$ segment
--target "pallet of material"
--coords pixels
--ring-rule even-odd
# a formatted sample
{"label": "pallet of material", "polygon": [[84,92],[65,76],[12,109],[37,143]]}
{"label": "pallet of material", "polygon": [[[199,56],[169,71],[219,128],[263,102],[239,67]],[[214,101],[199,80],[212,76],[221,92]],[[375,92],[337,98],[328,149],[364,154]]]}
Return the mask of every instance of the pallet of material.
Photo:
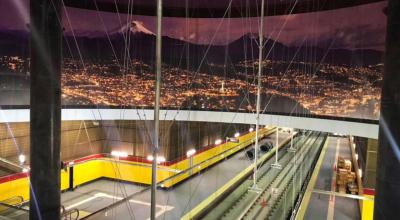
{"label": "pallet of material", "polygon": [[338,189],[339,193],[346,193],[346,185],[339,185]]}
{"label": "pallet of material", "polygon": [[354,195],[358,193],[358,186],[354,183],[349,183],[347,186],[349,190],[351,193],[352,194]]}

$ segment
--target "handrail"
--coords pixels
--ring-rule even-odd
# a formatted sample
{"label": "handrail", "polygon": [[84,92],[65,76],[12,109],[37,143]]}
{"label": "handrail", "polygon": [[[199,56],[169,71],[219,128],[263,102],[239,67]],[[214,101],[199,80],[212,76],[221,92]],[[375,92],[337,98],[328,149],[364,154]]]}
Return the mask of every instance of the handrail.
{"label": "handrail", "polygon": [[5,163],[9,165],[17,168],[23,170],[25,167],[9,160],[4,158],[0,157],[0,162],[1,162]]}
{"label": "handrail", "polygon": [[15,209],[28,212],[30,210],[21,207],[19,206],[10,205],[5,203],[0,202],[0,206],[3,206],[8,208]]}
{"label": "handrail", "polygon": [[12,200],[17,198],[18,199],[21,201],[17,204],[20,204],[24,202],[24,198],[23,197],[18,195],[19,196],[14,196],[1,201],[0,202],[1,203],[9,204],[6,202],[11,201],[12,201]]}
{"label": "handrail", "polygon": [[[63,210],[64,210],[61,214],[61,219],[64,220],[73,220],[71,219],[78,220],[79,218],[79,210],[76,208],[71,209],[69,210],[65,210],[64,206],[62,206]],[[76,217],[74,218],[72,218],[72,216],[75,212],[76,213]]]}

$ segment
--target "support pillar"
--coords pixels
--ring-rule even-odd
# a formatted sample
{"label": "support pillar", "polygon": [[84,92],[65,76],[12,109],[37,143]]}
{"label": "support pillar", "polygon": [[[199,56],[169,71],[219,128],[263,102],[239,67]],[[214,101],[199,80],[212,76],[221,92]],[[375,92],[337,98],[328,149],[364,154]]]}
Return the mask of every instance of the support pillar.
{"label": "support pillar", "polygon": [[380,220],[391,219],[398,219],[400,203],[400,150],[399,146],[400,140],[400,53],[400,1],[396,0],[390,0],[386,11],[387,15],[387,25],[386,48],[384,74],[381,101],[381,113],[379,135],[379,140],[377,166],[376,193],[374,205],[374,219]]}
{"label": "support pillar", "polygon": [[31,73],[30,86],[30,142],[31,146],[30,155],[31,159],[30,182],[30,220],[53,220],[60,219],[60,141],[61,119],[61,68],[62,32],[58,17],[61,7],[61,0],[30,0],[31,59],[30,68]]}

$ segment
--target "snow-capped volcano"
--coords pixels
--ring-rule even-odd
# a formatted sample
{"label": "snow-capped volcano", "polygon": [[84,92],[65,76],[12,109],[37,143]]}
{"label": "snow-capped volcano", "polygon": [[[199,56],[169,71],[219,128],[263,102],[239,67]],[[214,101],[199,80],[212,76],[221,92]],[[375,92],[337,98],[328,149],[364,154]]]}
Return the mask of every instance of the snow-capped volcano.
{"label": "snow-capped volcano", "polygon": [[151,35],[155,35],[155,34],[144,26],[143,22],[139,21],[130,21],[132,22],[122,27],[119,31],[119,32],[124,33],[128,31],[131,31],[133,33],[142,33]]}

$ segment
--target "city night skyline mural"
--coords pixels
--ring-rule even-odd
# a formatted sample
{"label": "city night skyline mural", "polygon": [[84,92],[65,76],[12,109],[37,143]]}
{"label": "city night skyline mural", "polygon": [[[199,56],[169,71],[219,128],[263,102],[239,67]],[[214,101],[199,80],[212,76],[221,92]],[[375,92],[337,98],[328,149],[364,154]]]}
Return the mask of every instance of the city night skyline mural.
{"label": "city night skyline mural", "polygon": [[[262,111],[275,113],[345,117],[377,120],[379,115],[386,23],[386,18],[383,12],[387,2],[381,2],[356,7],[309,13],[281,16],[273,16],[265,18],[262,91]],[[181,109],[254,112],[255,108],[258,60],[258,18],[163,18],[163,59],[161,105],[163,109]],[[154,100],[154,63],[156,19],[150,16],[139,16],[68,8],[62,12],[64,39],[63,45],[62,100],[64,106],[152,108]],[[29,16],[26,2],[22,1],[0,3],[0,9],[9,9],[0,13],[0,106],[29,105]]]}

